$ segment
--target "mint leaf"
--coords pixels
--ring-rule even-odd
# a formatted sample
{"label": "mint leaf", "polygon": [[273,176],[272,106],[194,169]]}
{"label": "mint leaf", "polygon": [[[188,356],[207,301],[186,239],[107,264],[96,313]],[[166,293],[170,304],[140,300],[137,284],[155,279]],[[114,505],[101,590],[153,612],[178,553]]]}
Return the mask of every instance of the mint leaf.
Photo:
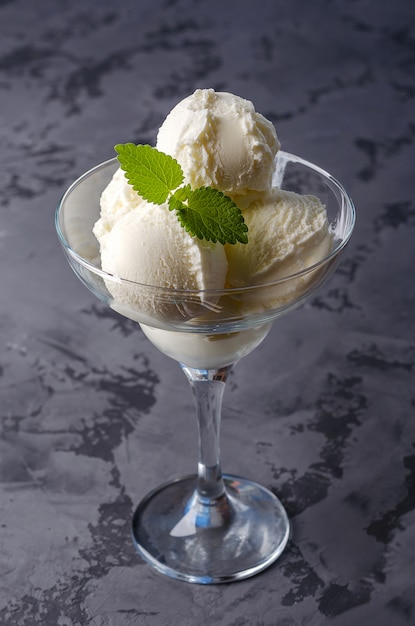
{"label": "mint leaf", "polygon": [[191,187],[190,185],[186,185],[184,186],[179,188],[174,192],[174,196],[171,197],[174,198],[181,202],[186,202],[189,198],[192,193]]}
{"label": "mint leaf", "polygon": [[248,243],[247,233],[248,229],[244,221],[241,211],[231,199],[218,190],[208,187],[202,187],[190,192],[186,205],[174,194],[169,203],[171,208],[175,209],[180,222],[187,232],[201,239],[209,240],[215,243],[218,241],[222,244],[229,243]]}
{"label": "mint leaf", "polygon": [[190,235],[216,243],[218,241],[222,244],[248,243],[247,233],[248,229],[240,210],[232,200],[221,192],[211,187],[201,187],[192,191],[190,185],[181,186],[185,177],[181,167],[175,159],[148,145],[136,145],[132,143],[115,145],[115,149],[118,154],[118,159],[129,183],[140,196],[149,202],[156,204],[164,204],[167,200],[169,209],[175,211],[181,224]]}
{"label": "mint leaf", "polygon": [[170,211],[176,211],[178,215],[178,217],[181,211],[185,211],[187,207],[186,206],[182,200],[175,194],[174,194],[168,199],[168,204]]}
{"label": "mint leaf", "polygon": [[121,167],[126,173],[126,178],[135,191],[144,199],[155,204],[161,204],[166,201],[170,193],[182,184],[184,176],[181,168],[177,161],[170,156],[163,153],[148,145],[136,145],[132,143],[118,144],[115,147]]}

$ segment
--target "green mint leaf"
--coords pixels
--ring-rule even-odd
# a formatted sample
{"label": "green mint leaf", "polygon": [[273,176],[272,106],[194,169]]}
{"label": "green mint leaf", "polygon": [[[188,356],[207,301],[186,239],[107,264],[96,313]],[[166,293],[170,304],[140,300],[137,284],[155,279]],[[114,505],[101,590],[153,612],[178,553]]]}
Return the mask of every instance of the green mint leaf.
{"label": "green mint leaf", "polygon": [[174,192],[174,196],[172,196],[182,203],[187,201],[192,193],[191,187],[189,184],[179,188]]}
{"label": "green mint leaf", "polygon": [[168,202],[168,206],[171,212],[172,211],[176,211],[178,215],[179,215],[181,211],[186,210],[186,206],[180,198],[175,194],[169,198]]}
{"label": "green mint leaf", "polygon": [[142,198],[154,204],[164,204],[167,200],[169,209],[175,211],[181,224],[190,235],[216,243],[218,241],[222,244],[248,243],[247,233],[248,229],[240,210],[232,200],[221,192],[210,187],[201,187],[192,191],[190,185],[181,186],[184,180],[184,175],[181,167],[175,159],[148,145],[136,145],[132,143],[115,145],[119,161],[129,183]]}
{"label": "green mint leaf", "polygon": [[166,201],[170,193],[182,184],[184,178],[182,170],[177,161],[170,156],[163,153],[148,145],[136,145],[132,143],[118,144],[115,147],[121,167],[125,171],[127,180],[133,188],[141,197],[150,202],[156,204],[161,204]]}
{"label": "green mint leaf", "polygon": [[233,201],[218,190],[208,187],[202,187],[188,193],[187,205],[174,194],[169,202],[170,208],[174,208],[183,227],[192,235],[215,243],[218,241],[222,244],[228,243],[232,244],[248,242],[247,232],[248,230],[240,210]]}

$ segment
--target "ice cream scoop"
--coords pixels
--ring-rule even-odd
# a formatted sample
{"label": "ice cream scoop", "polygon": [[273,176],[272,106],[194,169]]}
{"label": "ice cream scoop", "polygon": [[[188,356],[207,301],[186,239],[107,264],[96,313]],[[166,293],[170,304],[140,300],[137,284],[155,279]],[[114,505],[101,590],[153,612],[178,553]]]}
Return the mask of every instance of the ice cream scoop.
{"label": "ice cream scoop", "polygon": [[216,92],[212,89],[199,89],[177,104],[167,116],[158,133],[156,148],[178,160],[184,172],[186,180],[192,187],[211,186],[232,197],[252,191],[264,191],[270,188],[271,184],[275,156],[280,146],[273,124],[255,110],[252,102],[227,92]]}
{"label": "ice cream scoop", "polygon": [[99,241],[112,229],[114,225],[124,217],[128,213],[145,202],[141,198],[128,182],[122,169],[118,168],[114,174],[112,179],[102,193],[100,200],[100,219],[95,223],[93,231],[96,237]]}
{"label": "ice cream scoop", "polygon": [[257,285],[270,285],[261,289],[234,296],[244,312],[288,306],[302,296],[317,278],[320,270],[304,272],[325,257],[330,251],[332,244],[326,209],[317,197],[310,195],[303,195],[273,187],[270,191],[258,196],[250,202],[243,212],[249,235],[248,244],[225,245],[229,267],[226,284],[235,288]]}
{"label": "ice cream scoop", "polygon": [[[215,298],[204,297],[203,293],[184,309],[171,302],[162,301],[155,290],[153,295],[146,289],[142,290],[141,285],[163,286],[168,289],[202,291],[206,290],[223,289],[227,270],[227,262],[224,246],[193,238],[182,228],[176,216],[165,204],[159,206],[144,201],[122,214],[113,226],[100,236],[101,264],[103,270],[115,276],[131,281],[131,284],[112,282],[109,288],[114,298],[120,303],[126,304],[138,311],[143,311],[149,316],[154,315],[175,319],[193,316],[214,305]],[[107,217],[109,223],[114,219],[110,211]],[[120,212],[118,204],[115,210]],[[102,223],[96,230],[102,229]]]}
{"label": "ice cream scoop", "polygon": [[305,195],[275,188],[257,197],[243,210],[244,220],[248,226],[249,239],[247,244],[226,245],[226,252],[229,264],[227,279],[228,284],[233,287],[241,287],[274,281],[301,271],[317,262],[327,254],[331,246],[331,238],[328,232],[328,223],[326,209],[317,197],[310,195]]}

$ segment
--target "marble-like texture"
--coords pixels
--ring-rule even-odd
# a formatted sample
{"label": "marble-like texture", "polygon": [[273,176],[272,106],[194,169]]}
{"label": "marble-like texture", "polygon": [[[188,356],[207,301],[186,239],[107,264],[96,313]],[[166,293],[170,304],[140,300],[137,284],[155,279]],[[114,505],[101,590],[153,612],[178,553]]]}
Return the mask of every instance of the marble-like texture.
{"label": "marble-like texture", "polygon": [[[412,1],[266,0],[150,0],[97,1],[0,0],[0,288],[0,624],[7,626],[153,626],[214,624],[220,626],[360,625],[397,626],[415,625],[415,402],[414,263],[415,9]],[[358,222],[354,237],[335,276],[305,308],[278,321],[267,341],[236,367],[225,397],[222,443],[224,469],[257,479],[280,495],[292,518],[293,536],[286,551],[276,564],[260,575],[235,584],[206,587],[172,581],[156,573],[135,554],[128,531],[134,505],[150,489],[170,477],[195,470],[196,434],[191,394],[177,365],[154,350],[135,325],[107,311],[72,275],[54,236],[54,208],[65,187],[86,169],[113,155],[112,146],[122,141],[154,142],[157,127],[174,104],[197,87],[208,86],[248,96],[276,125],[284,148],[316,162],[342,180],[358,207]]]}

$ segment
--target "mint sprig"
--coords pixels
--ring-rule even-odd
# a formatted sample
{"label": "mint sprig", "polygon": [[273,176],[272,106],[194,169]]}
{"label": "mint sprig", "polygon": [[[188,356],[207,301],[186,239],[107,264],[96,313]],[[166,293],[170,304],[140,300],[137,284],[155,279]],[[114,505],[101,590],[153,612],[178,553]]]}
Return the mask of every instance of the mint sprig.
{"label": "mint sprig", "polygon": [[248,242],[247,232],[248,230],[241,212],[232,199],[212,187],[201,187],[193,190],[189,185],[182,186],[184,175],[180,164],[172,157],[148,145],[127,144],[116,144],[115,149],[118,155],[118,159],[128,181],[133,188],[143,199],[155,204],[161,204],[168,202],[169,209],[175,211],[181,224],[190,235],[208,241],[233,244],[239,242],[244,244]]}

